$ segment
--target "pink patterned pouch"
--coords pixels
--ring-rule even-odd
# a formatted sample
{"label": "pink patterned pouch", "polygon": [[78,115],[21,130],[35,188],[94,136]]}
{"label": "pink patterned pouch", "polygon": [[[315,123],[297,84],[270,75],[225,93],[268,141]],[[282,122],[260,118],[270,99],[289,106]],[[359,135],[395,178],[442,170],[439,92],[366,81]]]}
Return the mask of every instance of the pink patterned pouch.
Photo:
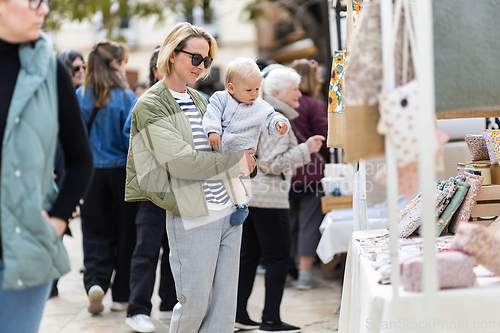
{"label": "pink patterned pouch", "polygon": [[484,136],[482,135],[473,135],[469,134],[465,136],[465,140],[468,146],[471,156],[472,161],[489,160],[489,155]]}
{"label": "pink patterned pouch", "polygon": [[495,144],[498,140],[494,138],[498,135],[493,133],[499,131],[483,130],[483,135],[488,152],[489,158],[490,159],[492,164],[499,164],[498,154],[497,153],[495,148]]}
{"label": "pink patterned pouch", "polygon": [[496,275],[500,275],[500,235],[494,232],[485,227],[471,223],[464,223],[459,226],[452,244],[452,249],[462,251],[476,257],[478,264],[482,265]]}
{"label": "pink patterned pouch", "polygon": [[469,189],[462,203],[457,211],[454,215],[449,225],[448,230],[454,234],[461,223],[465,223],[469,222],[472,210],[475,204],[476,198],[481,187],[484,177],[468,173],[465,173],[465,181],[470,184]]}
{"label": "pink patterned pouch", "polygon": [[[474,257],[459,251],[448,251],[444,252],[440,252],[436,254],[437,261],[439,289],[469,287],[474,286],[476,279],[473,269],[476,261]],[[423,277],[423,253],[404,258],[400,264],[401,274],[401,284],[406,291],[421,292]]]}

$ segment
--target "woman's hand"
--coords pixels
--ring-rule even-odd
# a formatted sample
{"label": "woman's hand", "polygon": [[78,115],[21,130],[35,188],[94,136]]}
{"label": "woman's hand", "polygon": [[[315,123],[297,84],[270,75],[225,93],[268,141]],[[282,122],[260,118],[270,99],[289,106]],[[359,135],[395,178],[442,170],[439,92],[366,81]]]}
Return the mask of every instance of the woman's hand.
{"label": "woman's hand", "polygon": [[244,176],[248,176],[254,169],[256,166],[256,162],[254,158],[251,155],[255,154],[255,150],[249,149],[246,150],[238,152],[238,154],[240,162],[240,175]]}
{"label": "woman's hand", "polygon": [[321,135],[316,135],[309,137],[305,143],[309,149],[310,153],[315,153],[319,151],[322,146],[323,142],[325,139],[325,137]]}
{"label": "woman's hand", "polygon": [[58,236],[62,236],[66,230],[67,228],[67,224],[63,219],[56,217],[50,217],[46,210],[42,210],[41,213],[44,218],[51,223],[51,224],[54,228]]}

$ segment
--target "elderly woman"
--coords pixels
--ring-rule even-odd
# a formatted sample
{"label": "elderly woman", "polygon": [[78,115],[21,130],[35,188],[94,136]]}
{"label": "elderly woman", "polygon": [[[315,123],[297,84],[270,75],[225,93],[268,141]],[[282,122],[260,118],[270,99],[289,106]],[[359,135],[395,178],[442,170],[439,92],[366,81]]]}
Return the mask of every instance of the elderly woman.
{"label": "elderly woman", "polygon": [[[292,179],[292,187],[290,193],[290,216],[292,240],[292,248],[291,255],[294,260],[298,257],[299,267],[297,289],[304,290],[310,289],[320,283],[319,279],[314,278],[311,274],[311,270],[316,254],[316,249],[320,239],[319,227],[323,219],[321,207],[321,197],[323,193],[320,180],[323,176],[323,168],[329,157],[328,149],[324,143],[319,152],[311,156],[313,161],[298,169]],[[291,122],[299,142],[304,142],[308,136],[318,134],[326,136],[328,126],[327,109],[325,105],[316,98],[323,82],[317,70],[317,63],[306,59],[300,59],[294,61],[291,65],[301,76],[302,80],[299,86],[302,96],[299,100],[300,105],[297,109],[299,116]]]}
{"label": "elderly woman", "polygon": [[[27,1],[0,1],[0,134],[1,140],[0,219],[1,232],[0,263],[0,320],[2,332],[25,333],[34,333],[38,331],[44,307],[53,281],[70,270],[70,263],[61,238],[67,227],[68,220],[86,189],[92,174],[92,154],[82,120],[79,106],[71,79],[64,65],[55,58],[52,45],[40,29],[49,10],[47,0]],[[52,173],[57,140],[58,138],[65,153],[66,175],[61,181],[59,195],[56,191]]]}
{"label": "elderly woman", "polygon": [[[257,160],[258,174],[252,181],[252,198],[249,204],[249,213],[243,228],[237,310],[235,328],[252,329],[258,328],[265,332],[299,332],[300,328],[281,322],[280,307],[289,265],[290,249],[289,201],[288,196],[293,170],[311,161],[311,154],[316,152],[321,148],[324,137],[319,135],[312,136],[300,145],[292,131],[278,138],[261,135],[257,148]],[[294,69],[276,66],[267,75],[262,84],[263,99],[291,121],[299,115],[296,110],[301,93],[299,89],[300,76]],[[266,269],[265,278],[265,303],[260,325],[250,319],[246,308],[252,289],[258,264],[261,256]]]}
{"label": "elderly woman", "polygon": [[[148,200],[166,210],[166,225],[170,251],[170,261],[176,289],[178,302],[173,310],[169,332],[215,332],[228,333],[233,332],[236,307],[237,280],[242,226],[232,227],[229,221],[234,208],[221,180],[235,178],[240,174],[247,175],[255,168],[255,160],[249,156],[254,150],[218,153],[211,151],[208,139],[202,131],[202,118],[206,111],[207,100],[195,90],[187,87],[208,74],[217,50],[216,41],[204,30],[185,22],[176,25],[163,42],[158,59],[158,69],[165,74],[164,78],[141,96],[133,110],[130,135],[131,135],[127,166],[126,201]],[[155,331],[150,318],[142,314],[137,314],[126,319],[126,323],[137,331],[144,332]]]}

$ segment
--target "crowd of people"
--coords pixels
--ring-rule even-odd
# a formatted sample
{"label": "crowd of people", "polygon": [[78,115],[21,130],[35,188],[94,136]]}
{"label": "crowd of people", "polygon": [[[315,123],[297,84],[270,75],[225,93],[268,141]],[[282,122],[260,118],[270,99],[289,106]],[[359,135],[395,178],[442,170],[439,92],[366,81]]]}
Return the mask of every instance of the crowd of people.
{"label": "crowd of people", "polygon": [[[62,243],[62,235],[69,232],[68,223],[78,204],[80,208],[84,256],[83,281],[88,297],[88,313],[97,314],[104,310],[103,297],[109,290],[112,300],[111,311],[126,311],[125,323],[138,332],[154,332],[151,314],[157,263],[160,258],[160,320],[170,320],[171,332],[229,332],[259,328],[263,332],[300,332],[300,328],[281,321],[280,305],[291,266],[298,262],[298,289],[309,289],[322,282],[311,275],[322,217],[320,204],[322,169],[328,156],[325,140],[327,129],[326,106],[317,99],[322,81],[312,60],[296,60],[290,67],[274,64],[261,68],[253,59],[239,58],[227,65],[225,89],[208,96],[195,89],[198,80],[208,76],[217,54],[217,42],[206,30],[187,23],[178,23],[151,55],[149,84],[129,87],[125,73],[129,53],[125,45],[107,40],[96,43],[86,57],[73,49],[63,49],[54,57],[52,46],[40,28],[48,9],[48,0],[0,1],[0,134],[3,138],[0,186],[0,304],[13,304],[0,310],[0,320],[8,332],[37,333],[46,299],[57,295],[57,279],[69,270],[69,261]],[[265,296],[261,320],[253,321],[246,310],[259,264],[265,268]]]}

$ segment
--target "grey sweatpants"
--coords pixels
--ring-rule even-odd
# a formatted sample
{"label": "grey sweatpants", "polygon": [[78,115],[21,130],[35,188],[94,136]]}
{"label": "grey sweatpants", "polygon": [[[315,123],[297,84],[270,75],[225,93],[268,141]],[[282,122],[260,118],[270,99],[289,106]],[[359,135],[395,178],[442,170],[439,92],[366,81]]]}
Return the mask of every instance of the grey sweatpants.
{"label": "grey sweatpants", "polygon": [[206,224],[186,230],[180,216],[167,212],[167,233],[170,246],[170,261],[176,289],[178,302],[174,308],[170,326],[170,333],[192,333],[196,332],[207,333],[230,333],[234,331],[234,325],[236,309],[237,290],[242,226],[232,227],[229,223],[229,219],[234,208],[229,206],[227,214],[222,218]]}

